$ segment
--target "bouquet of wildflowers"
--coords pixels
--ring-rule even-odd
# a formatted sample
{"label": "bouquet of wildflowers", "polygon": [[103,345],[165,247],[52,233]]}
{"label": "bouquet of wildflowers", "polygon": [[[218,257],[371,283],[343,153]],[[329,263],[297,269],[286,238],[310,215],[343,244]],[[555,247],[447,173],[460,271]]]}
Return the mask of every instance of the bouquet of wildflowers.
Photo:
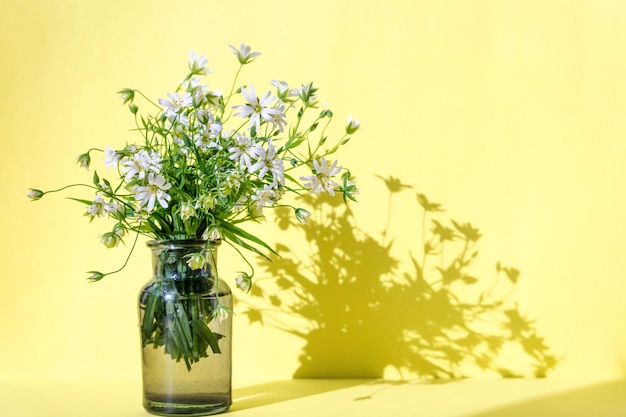
{"label": "bouquet of wildflowers", "polygon": [[[287,195],[297,195],[304,192],[342,194],[344,199],[354,199],[358,192],[350,172],[331,157],[359,129],[359,122],[349,117],[342,137],[331,140],[326,132],[334,114],[328,109],[318,110],[317,90],[312,82],[293,89],[284,81],[272,80],[270,89],[260,95],[252,84],[237,86],[241,69],[261,54],[243,44],[238,48],[231,46],[239,63],[230,91],[226,94],[203,83],[209,72],[205,56],[191,53],[188,73],[173,92],[154,102],[138,90],[127,88],[119,92],[133,115],[140,142],[128,144],[121,149],[92,148],[77,158],[78,165],[89,170],[93,152],[101,154],[108,169],[114,170],[113,179],[107,179],[94,172],[90,183],[73,184],[51,191],[31,189],[28,195],[32,200],[73,187],[84,187],[91,190],[93,196],[89,199],[71,198],[85,205],[88,219],[107,218],[113,220],[112,229],[101,236],[100,241],[108,248],[116,247],[131,235],[134,241],[128,257],[133,253],[139,235],[158,240],[202,239],[208,243],[221,241],[232,244],[250,268],[234,280],[241,290],[250,290],[254,269],[244,254],[246,250],[265,256],[273,250],[263,240],[243,229],[242,223],[262,219],[264,209],[289,206],[302,224],[310,214],[307,210],[284,201]],[[206,258],[200,253],[187,259],[190,270],[202,268]],[[89,280],[97,281],[124,268],[110,272],[89,271]],[[144,103],[152,112],[141,112],[138,102]],[[229,314],[218,308],[215,314]]]}

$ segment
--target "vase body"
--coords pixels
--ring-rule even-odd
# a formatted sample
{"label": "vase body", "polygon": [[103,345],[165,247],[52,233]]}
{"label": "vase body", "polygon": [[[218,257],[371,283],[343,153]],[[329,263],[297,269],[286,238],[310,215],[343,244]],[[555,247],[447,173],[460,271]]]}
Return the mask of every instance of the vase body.
{"label": "vase body", "polygon": [[139,293],[139,320],[141,340],[143,391],[143,405],[148,412],[159,415],[179,416],[197,416],[215,414],[226,411],[231,403],[232,337],[232,314],[223,314],[232,310],[232,293],[226,284],[218,279],[216,267],[217,244],[199,240],[151,241],[148,246],[152,253],[153,277]]}

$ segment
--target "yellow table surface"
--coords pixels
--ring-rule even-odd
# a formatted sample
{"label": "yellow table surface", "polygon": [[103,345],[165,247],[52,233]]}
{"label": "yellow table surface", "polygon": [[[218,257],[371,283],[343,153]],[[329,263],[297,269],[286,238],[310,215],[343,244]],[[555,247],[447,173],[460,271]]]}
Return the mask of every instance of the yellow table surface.
{"label": "yellow table surface", "polygon": [[[569,380],[548,378],[539,380],[511,379],[476,379],[439,381],[334,380],[330,379],[278,381],[254,384],[243,384],[233,389],[234,403],[227,415],[236,417],[253,416],[280,417],[336,416],[437,417],[626,417],[626,380],[597,381],[585,380]],[[139,381],[0,381],[0,417],[146,417],[150,415],[141,407],[141,386]]]}

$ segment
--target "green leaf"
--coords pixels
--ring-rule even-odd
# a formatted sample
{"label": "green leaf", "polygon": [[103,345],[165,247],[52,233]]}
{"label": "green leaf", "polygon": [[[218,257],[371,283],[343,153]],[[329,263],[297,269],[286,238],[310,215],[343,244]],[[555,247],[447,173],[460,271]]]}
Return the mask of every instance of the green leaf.
{"label": "green leaf", "polygon": [[68,199],[79,202],[84,204],[89,205],[93,204],[93,201],[81,199],[71,197],[67,197]]}
{"label": "green leaf", "polygon": [[219,339],[223,337],[222,335],[214,333],[206,324],[203,320],[199,319],[195,319],[190,323],[194,329],[196,334],[202,337],[209,345],[213,353],[221,353],[221,351],[218,343]]}
{"label": "green leaf", "polygon": [[198,149],[192,141],[190,137],[184,132],[182,134],[183,140],[186,146],[192,149],[196,157],[196,161],[201,172],[208,176],[212,175],[207,171],[204,159],[200,154]]}
{"label": "green leaf", "polygon": [[269,258],[258,249],[242,240],[243,239],[253,242],[266,249],[273,254],[279,255],[276,251],[263,241],[257,237],[232,224],[217,218],[219,224],[218,225],[221,229],[224,236],[227,236],[231,240],[244,248],[252,251],[269,260]]}
{"label": "green leaf", "polygon": [[150,292],[148,302],[144,310],[144,314],[141,326],[142,334],[142,339],[144,344],[148,343],[155,329],[155,320],[154,316],[159,293],[157,291],[153,292]]}

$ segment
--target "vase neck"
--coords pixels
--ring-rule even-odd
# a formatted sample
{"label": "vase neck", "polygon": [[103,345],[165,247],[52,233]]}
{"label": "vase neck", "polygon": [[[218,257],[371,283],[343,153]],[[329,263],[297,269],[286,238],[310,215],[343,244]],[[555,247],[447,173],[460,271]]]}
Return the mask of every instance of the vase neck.
{"label": "vase neck", "polygon": [[169,240],[167,241],[151,241],[146,245],[152,250],[152,259],[154,279],[163,280],[215,279],[217,256],[217,248],[220,244],[201,240]]}

